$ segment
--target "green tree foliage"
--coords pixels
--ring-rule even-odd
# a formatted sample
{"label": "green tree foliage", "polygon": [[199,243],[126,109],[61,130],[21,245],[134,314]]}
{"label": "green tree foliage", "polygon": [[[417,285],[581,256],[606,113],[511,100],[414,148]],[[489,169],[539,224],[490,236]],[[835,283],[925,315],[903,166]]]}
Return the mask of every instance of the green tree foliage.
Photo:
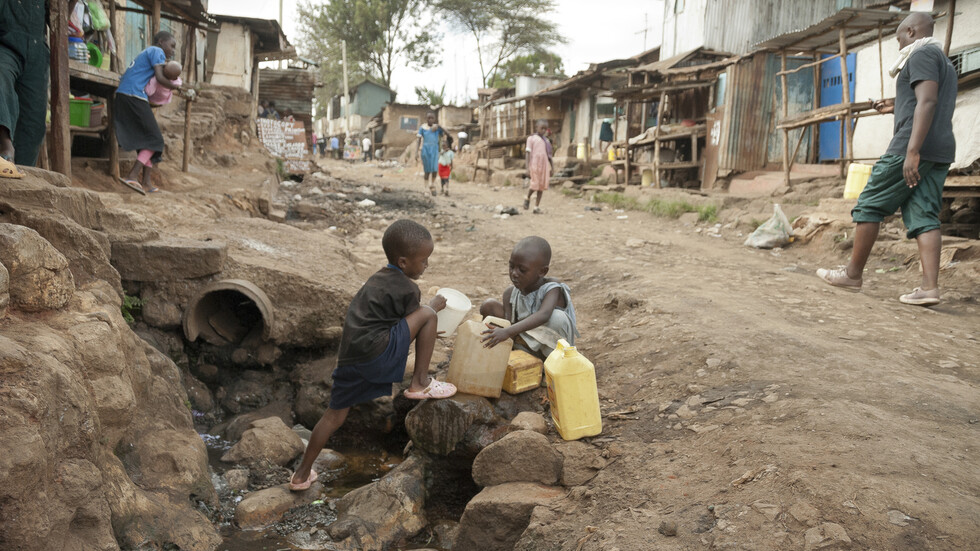
{"label": "green tree foliage", "polygon": [[442,87],[439,91],[423,86],[416,86],[414,90],[416,94],[417,100],[420,104],[435,106],[440,106],[445,104],[445,90],[446,86],[444,83]]}
{"label": "green tree foliage", "polygon": [[424,69],[436,65],[439,35],[433,30],[427,0],[305,0],[299,4],[300,45],[305,54],[321,62],[322,95],[318,98],[321,102],[343,89],[341,42],[346,40],[349,76],[352,83],[365,76],[374,76],[390,88],[393,73],[397,67]]}
{"label": "green tree foliage", "polygon": [[565,78],[564,69],[562,60],[558,54],[544,50],[538,50],[532,53],[515,57],[503,63],[489,86],[497,88],[515,86],[516,75],[541,76]]}
{"label": "green tree foliage", "polygon": [[452,25],[458,29],[473,35],[476,40],[483,85],[494,81],[504,62],[518,55],[531,53],[566,41],[558,32],[556,23],[548,17],[554,2],[547,0],[434,0],[434,8],[446,17]]}

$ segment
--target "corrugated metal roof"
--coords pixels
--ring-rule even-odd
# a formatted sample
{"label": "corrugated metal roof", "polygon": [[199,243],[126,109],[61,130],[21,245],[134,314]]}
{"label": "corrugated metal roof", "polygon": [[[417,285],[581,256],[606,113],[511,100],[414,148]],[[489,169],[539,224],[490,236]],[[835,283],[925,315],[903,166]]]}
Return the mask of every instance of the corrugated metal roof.
{"label": "corrugated metal roof", "polygon": [[837,29],[843,25],[845,31],[847,48],[851,50],[877,40],[879,28],[884,36],[893,34],[900,23],[911,12],[845,8],[817,23],[806,28],[782,34],[759,43],[753,49],[786,50],[793,53],[798,52],[838,53],[840,49]]}
{"label": "corrugated metal roof", "polygon": [[664,60],[659,60],[636,68],[634,72],[641,72],[660,73],[666,70],[681,67],[696,65],[703,65],[706,58],[726,58],[731,56],[731,54],[707,49],[699,47]]}

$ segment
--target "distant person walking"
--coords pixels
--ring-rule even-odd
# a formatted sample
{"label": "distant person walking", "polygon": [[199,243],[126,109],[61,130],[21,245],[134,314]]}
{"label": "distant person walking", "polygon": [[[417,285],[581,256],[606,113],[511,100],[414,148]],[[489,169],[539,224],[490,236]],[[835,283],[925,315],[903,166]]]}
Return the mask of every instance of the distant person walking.
{"label": "distant person walking", "polygon": [[46,3],[39,0],[26,2],[0,1],[0,178],[19,178],[23,176],[16,168],[14,163],[27,166],[34,166],[45,135],[45,116],[47,108],[47,97],[50,53],[45,41]]}
{"label": "distant person walking", "polygon": [[440,141],[445,133],[443,129],[436,123],[436,115],[431,112],[426,115],[427,122],[419,128],[417,143],[417,159],[421,157],[424,174],[424,180],[432,196],[437,196],[435,184],[438,168],[438,160],[440,152]]}
{"label": "distant person walking", "polygon": [[330,137],[330,149],[334,158],[338,160],[342,158],[342,151],[340,148],[340,144],[339,140],[337,136]]}
{"label": "distant person walking", "polygon": [[551,143],[546,137],[548,129],[548,122],[540,119],[536,124],[536,133],[529,136],[526,142],[527,166],[530,178],[530,184],[527,196],[524,201],[523,207],[526,211],[529,207],[532,195],[536,193],[535,214],[541,214],[540,204],[543,192],[548,189],[553,165],[552,159],[553,155],[553,148]]}
{"label": "distant person walking", "polygon": [[363,159],[365,163],[366,162],[370,161],[372,157],[372,143],[371,139],[366,135],[362,140]]}
{"label": "distant person walking", "polygon": [[151,181],[152,167],[161,161],[165,145],[163,137],[150,105],[145,89],[152,78],[159,86],[177,91],[180,87],[164,75],[164,66],[176,50],[177,42],[170,32],[162,31],[154,36],[153,43],[137,56],[121,78],[116,94],[114,124],[119,144],[124,151],[137,151],[137,159],[128,174],[122,181],[125,185],[142,194],[157,192]]}
{"label": "distant person walking", "polygon": [[896,98],[892,101],[881,100],[874,102],[874,108],[883,113],[894,113],[894,135],[886,152],[875,164],[869,179],[852,212],[852,218],[857,225],[850,263],[836,269],[819,269],[816,274],[828,284],[857,292],[862,288],[864,269],[880,228],[880,222],[900,208],[908,238],[916,238],[922,272],[921,286],[898,298],[902,303],[923,306],[938,304],[940,300],[938,281],[941,247],[939,215],[945,178],[955,155],[955,141],[952,129],[952,117],[957,97],[957,73],[944,53],[941,42],[933,38],[933,20],[927,13],[917,12],[904,19],[896,31],[900,49],[898,59],[889,72],[896,79]]}

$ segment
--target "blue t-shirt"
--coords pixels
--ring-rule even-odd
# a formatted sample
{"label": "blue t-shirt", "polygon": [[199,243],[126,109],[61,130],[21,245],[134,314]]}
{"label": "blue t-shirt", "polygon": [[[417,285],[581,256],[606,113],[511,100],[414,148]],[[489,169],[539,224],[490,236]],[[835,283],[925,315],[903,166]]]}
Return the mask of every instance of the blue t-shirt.
{"label": "blue t-shirt", "polygon": [[118,93],[132,96],[147,100],[144,89],[151,79],[155,77],[155,66],[165,64],[167,60],[164,52],[159,46],[150,46],[140,53],[122,76],[117,91]]}

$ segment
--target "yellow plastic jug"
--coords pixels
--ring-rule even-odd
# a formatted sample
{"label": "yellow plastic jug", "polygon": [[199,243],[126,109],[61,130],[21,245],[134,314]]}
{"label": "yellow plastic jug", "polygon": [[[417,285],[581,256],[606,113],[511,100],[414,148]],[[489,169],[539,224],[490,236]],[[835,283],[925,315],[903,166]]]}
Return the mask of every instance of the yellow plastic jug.
{"label": "yellow plastic jug", "polygon": [[548,394],[553,422],[560,436],[567,441],[600,434],[602,426],[594,365],[563,339],[559,339],[555,350],[548,357],[544,363]]}
{"label": "yellow plastic jug", "polygon": [[542,378],[542,360],[522,350],[513,350],[510,354],[503,384],[503,390],[510,394],[514,395],[538,388]]}
{"label": "yellow plastic jug", "polygon": [[467,320],[458,327],[454,348],[446,380],[456,386],[459,392],[494,398],[500,397],[510,353],[513,347],[513,341],[509,339],[498,344],[492,348],[484,348],[481,338],[488,324],[500,327],[507,327],[511,324],[504,319],[488,316],[482,322]]}
{"label": "yellow plastic jug", "polygon": [[846,199],[857,199],[865,187],[870,176],[873,166],[871,165],[856,163],[850,163],[848,170],[843,197]]}

